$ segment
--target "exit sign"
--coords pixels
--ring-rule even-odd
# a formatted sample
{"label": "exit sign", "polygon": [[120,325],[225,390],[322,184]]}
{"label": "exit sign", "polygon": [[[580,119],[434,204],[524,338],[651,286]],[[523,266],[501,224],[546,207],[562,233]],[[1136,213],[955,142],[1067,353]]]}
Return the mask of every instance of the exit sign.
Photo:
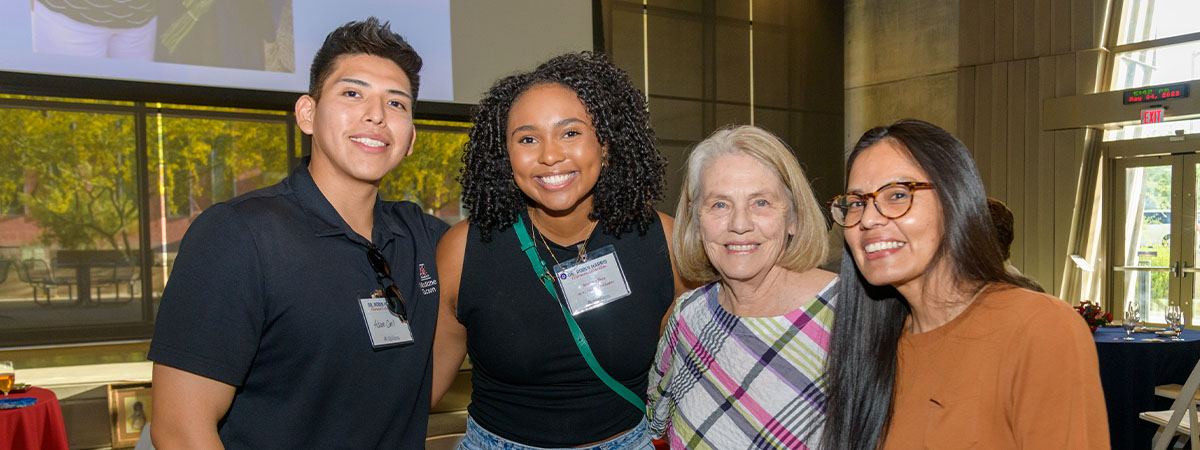
{"label": "exit sign", "polygon": [[1163,121],[1165,108],[1160,106],[1158,107],[1154,107],[1141,110],[1141,114],[1140,115],[1142,124],[1148,124],[1159,123]]}
{"label": "exit sign", "polygon": [[1177,98],[1187,98],[1189,93],[1187,82],[1178,84],[1166,85],[1154,87],[1147,87],[1124,91],[1123,94],[1123,104],[1132,104],[1158,101]]}

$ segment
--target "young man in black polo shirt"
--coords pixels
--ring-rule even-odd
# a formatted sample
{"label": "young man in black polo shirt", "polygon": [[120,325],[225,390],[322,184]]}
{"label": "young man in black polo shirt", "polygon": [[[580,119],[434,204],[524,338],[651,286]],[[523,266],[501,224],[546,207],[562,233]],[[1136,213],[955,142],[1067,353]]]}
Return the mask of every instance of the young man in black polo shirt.
{"label": "young man in black polo shirt", "polygon": [[171,277],[164,291],[149,358],[154,361],[155,400],[150,430],[159,450],[214,448],[423,448],[430,396],[431,346],[438,302],[435,245],[447,226],[409,202],[378,201],[378,181],[412,151],[415,135],[412,112],[419,81],[420,58],[403,39],[373,19],[344,25],[329,35],[313,61],[310,91],[296,102],[297,124],[313,138],[312,154],[279,184],[215,205],[199,216],[183,238]]}

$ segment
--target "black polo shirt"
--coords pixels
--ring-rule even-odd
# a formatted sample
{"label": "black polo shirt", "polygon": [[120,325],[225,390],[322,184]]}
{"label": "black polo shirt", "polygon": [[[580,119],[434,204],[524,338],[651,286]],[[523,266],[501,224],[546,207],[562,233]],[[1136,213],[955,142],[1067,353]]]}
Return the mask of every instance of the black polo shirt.
{"label": "black polo shirt", "polygon": [[370,448],[415,449],[424,447],[431,386],[431,348],[438,309],[439,288],[435,260],[435,244],[449,226],[409,202],[376,201],[372,240],[388,259],[395,282],[406,301],[414,343],[393,347],[373,349],[358,299],[381,287],[366,256],[368,242],[345,223],[315,185],[304,160],[288,178],[277,184],[216,205],[203,212],[188,229],[164,291],[148,359],[237,387],[230,409],[218,426],[222,442],[228,449]]}

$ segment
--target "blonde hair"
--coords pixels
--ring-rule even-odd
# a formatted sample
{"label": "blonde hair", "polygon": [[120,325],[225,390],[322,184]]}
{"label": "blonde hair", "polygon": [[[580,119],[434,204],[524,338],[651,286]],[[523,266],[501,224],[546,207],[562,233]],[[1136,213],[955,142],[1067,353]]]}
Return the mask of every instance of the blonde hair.
{"label": "blonde hair", "polygon": [[730,155],[744,155],[758,160],[775,173],[786,191],[789,202],[789,221],[796,223],[796,233],[789,237],[789,241],[776,264],[792,271],[801,272],[814,268],[825,262],[828,255],[828,246],[826,242],[827,222],[804,173],[790,149],[775,135],[759,127],[743,125],[719,129],[693,148],[687,160],[681,197],[677,205],[673,241],[676,262],[681,276],[697,282],[710,283],[721,278],[707,258],[699,232],[696,200],[701,196],[703,169],[720,157]]}

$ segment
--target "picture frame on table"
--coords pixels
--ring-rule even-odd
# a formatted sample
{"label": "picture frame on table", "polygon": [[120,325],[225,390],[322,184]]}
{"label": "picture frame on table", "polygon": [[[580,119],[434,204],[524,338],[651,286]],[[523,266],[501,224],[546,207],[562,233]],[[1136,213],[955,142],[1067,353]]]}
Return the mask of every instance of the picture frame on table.
{"label": "picture frame on table", "polygon": [[151,416],[152,400],[153,391],[151,383],[147,382],[112,384],[108,385],[108,399],[112,444],[113,448],[132,447],[136,445]]}

